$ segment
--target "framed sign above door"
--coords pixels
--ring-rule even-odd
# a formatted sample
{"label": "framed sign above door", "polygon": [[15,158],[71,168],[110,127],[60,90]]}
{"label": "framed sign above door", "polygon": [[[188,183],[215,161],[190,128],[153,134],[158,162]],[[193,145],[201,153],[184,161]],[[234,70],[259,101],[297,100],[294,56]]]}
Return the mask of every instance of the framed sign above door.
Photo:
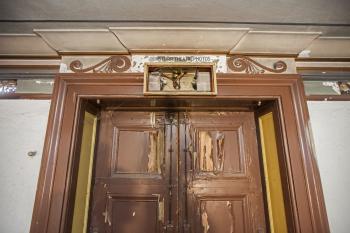
{"label": "framed sign above door", "polygon": [[144,69],[144,94],[147,95],[217,95],[217,87],[215,70],[216,70],[215,63],[146,63]]}

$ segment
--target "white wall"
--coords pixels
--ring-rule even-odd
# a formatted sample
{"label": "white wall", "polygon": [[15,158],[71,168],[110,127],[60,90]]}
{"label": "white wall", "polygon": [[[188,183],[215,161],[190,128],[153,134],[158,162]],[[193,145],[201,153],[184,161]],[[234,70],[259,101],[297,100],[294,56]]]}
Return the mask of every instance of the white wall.
{"label": "white wall", "polygon": [[337,101],[327,102],[308,102],[312,128],[314,136],[316,154],[320,171],[326,205],[331,231],[333,233],[350,233],[350,203],[349,199],[350,195],[350,101],[346,102],[335,102]]}
{"label": "white wall", "polygon": [[[7,233],[27,233],[29,232],[37,182],[39,171],[49,109],[50,101],[46,100],[0,100],[0,232]],[[31,158],[27,155],[28,151],[38,151],[37,155]]]}

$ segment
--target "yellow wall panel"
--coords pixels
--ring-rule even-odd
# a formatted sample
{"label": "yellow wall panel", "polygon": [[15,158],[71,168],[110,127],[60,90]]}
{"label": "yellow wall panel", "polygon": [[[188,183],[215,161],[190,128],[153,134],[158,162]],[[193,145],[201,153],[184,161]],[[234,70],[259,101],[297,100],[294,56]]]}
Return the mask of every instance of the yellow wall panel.
{"label": "yellow wall panel", "polygon": [[274,125],[274,121],[272,112],[271,112],[259,117],[259,124],[261,140],[264,171],[266,187],[267,195],[268,208],[270,223],[271,233],[287,233],[287,228],[284,203],[283,196],[281,179],[277,148],[276,135]]}
{"label": "yellow wall panel", "polygon": [[87,233],[87,226],[89,203],[92,172],[95,139],[96,129],[96,116],[93,115],[87,112],[85,112],[84,118],[81,148],[80,155],[78,174],[76,192],[74,209],[72,229],[71,233]]}

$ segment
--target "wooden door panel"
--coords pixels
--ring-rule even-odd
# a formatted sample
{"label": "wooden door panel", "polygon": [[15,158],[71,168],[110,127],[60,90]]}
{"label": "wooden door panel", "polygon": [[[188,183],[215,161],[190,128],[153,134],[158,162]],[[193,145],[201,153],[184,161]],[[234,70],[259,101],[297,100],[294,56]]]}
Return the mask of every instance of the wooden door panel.
{"label": "wooden door panel", "polygon": [[164,125],[160,124],[156,124],[156,119],[163,123],[164,113],[158,113],[157,117],[151,112],[111,112],[111,119],[113,126],[112,161],[113,173],[118,174],[145,174],[143,175],[157,174],[161,175],[165,166],[164,153]]}
{"label": "wooden door panel", "polygon": [[128,128],[119,126],[114,128],[115,135],[113,143],[114,147],[113,152],[113,159],[114,173],[119,174],[131,173],[132,174],[162,174],[162,169],[164,166],[163,154],[164,150],[163,144],[164,136],[162,128],[158,129],[143,127],[145,126],[135,126],[132,128]]}
{"label": "wooden door panel", "polygon": [[107,204],[110,209],[111,216],[107,216],[107,220],[111,227],[111,233],[128,233],[132,232],[134,233],[155,232],[159,232],[159,225],[158,220],[162,221],[162,212],[158,209],[159,203],[159,199],[155,196],[145,196],[141,197],[135,196],[111,196],[108,200],[108,204]]}
{"label": "wooden door panel", "polygon": [[163,232],[166,219],[170,218],[168,209],[174,199],[168,195],[168,183],[170,175],[170,156],[165,156],[170,146],[169,136],[165,136],[168,127],[164,122],[164,113],[158,113],[156,117],[152,112],[132,112],[102,111],[98,146],[97,151],[92,205],[91,210],[90,232],[124,233],[128,232],[141,233],[152,233]]}
{"label": "wooden door panel", "polygon": [[247,215],[247,206],[245,198],[241,197],[230,197],[218,199],[207,197],[205,199],[201,199],[199,203],[200,209],[199,216],[200,214],[201,224],[199,227],[199,232],[207,233],[211,232],[230,233],[237,232],[244,233],[248,232],[246,221]]}
{"label": "wooden door panel", "polygon": [[[195,149],[197,151],[194,157],[194,172],[199,176],[202,172],[204,176],[213,175],[217,177],[228,175],[229,176],[240,174],[244,174],[245,170],[243,165],[244,161],[244,151],[242,130],[241,127],[214,127],[198,124],[193,124],[191,129],[195,135],[195,140],[198,142]],[[219,174],[220,172],[220,176],[216,176]]]}
{"label": "wooden door panel", "polygon": [[254,115],[250,112],[191,112],[184,115],[185,122],[182,126],[186,139],[183,147],[184,155],[180,156],[192,168],[187,173],[186,185],[180,185],[180,187],[186,187],[188,207],[192,217],[187,220],[191,222],[193,232],[197,233],[238,232],[266,232],[264,212],[263,196],[261,182]]}
{"label": "wooden door panel", "polygon": [[[190,219],[189,219],[193,233],[204,233],[202,232],[211,233],[221,232],[258,233],[265,233],[266,229],[262,210],[257,204],[260,200],[261,193],[251,195],[249,192],[244,192],[234,191],[234,189],[202,188],[188,195]],[[234,231],[227,231],[230,229],[234,229]]]}

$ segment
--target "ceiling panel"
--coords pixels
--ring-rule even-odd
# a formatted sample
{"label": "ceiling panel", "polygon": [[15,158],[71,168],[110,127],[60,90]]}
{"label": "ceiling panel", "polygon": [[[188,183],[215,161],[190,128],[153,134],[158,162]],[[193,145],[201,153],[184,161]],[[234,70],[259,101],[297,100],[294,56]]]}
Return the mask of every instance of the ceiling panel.
{"label": "ceiling panel", "polygon": [[236,0],[232,1],[224,0],[153,0],[144,1],[136,0],[107,0],[103,1],[89,0],[61,0],[57,1],[49,0],[37,0],[33,1],[23,0],[4,0],[0,2],[0,19],[43,20],[80,20],[99,21],[103,20],[138,21],[144,21],[148,20],[159,21],[197,21],[253,22],[298,23],[338,23],[349,24],[350,20],[349,16],[350,6],[349,0],[278,0]]}
{"label": "ceiling panel", "polygon": [[177,51],[209,51],[222,52],[226,53],[232,49],[238,42],[249,30],[248,28],[196,28],[174,27],[111,27],[110,29],[130,51]]}
{"label": "ceiling panel", "polygon": [[313,41],[310,46],[305,49],[306,53],[309,57],[318,58],[349,58],[350,56],[350,37],[319,37],[319,38]]}
{"label": "ceiling panel", "polygon": [[119,41],[108,29],[37,29],[33,30],[44,39],[48,44],[59,52],[96,52],[101,53],[106,52],[127,53],[127,50]]}
{"label": "ceiling panel", "polygon": [[0,55],[5,56],[57,56],[57,53],[44,42],[41,38],[34,34],[0,34]]}
{"label": "ceiling panel", "polygon": [[247,27],[252,28],[256,31],[277,31],[281,30],[292,31],[322,31],[324,36],[350,36],[350,0],[344,0],[248,0],[175,0],[149,0],[145,1],[133,0],[108,0],[104,1],[88,0],[37,0],[33,1],[23,0],[1,0],[0,5],[0,32],[5,33],[32,33],[33,28],[59,29],[78,28],[98,28],[136,26],[153,26],[158,27],[175,26],[202,27],[205,23],[206,27]]}
{"label": "ceiling panel", "polygon": [[296,32],[274,31],[251,31],[242,38],[242,39],[231,51],[231,53],[250,53],[273,54],[298,54],[311,43],[314,39],[318,37],[321,33],[317,32]]}

